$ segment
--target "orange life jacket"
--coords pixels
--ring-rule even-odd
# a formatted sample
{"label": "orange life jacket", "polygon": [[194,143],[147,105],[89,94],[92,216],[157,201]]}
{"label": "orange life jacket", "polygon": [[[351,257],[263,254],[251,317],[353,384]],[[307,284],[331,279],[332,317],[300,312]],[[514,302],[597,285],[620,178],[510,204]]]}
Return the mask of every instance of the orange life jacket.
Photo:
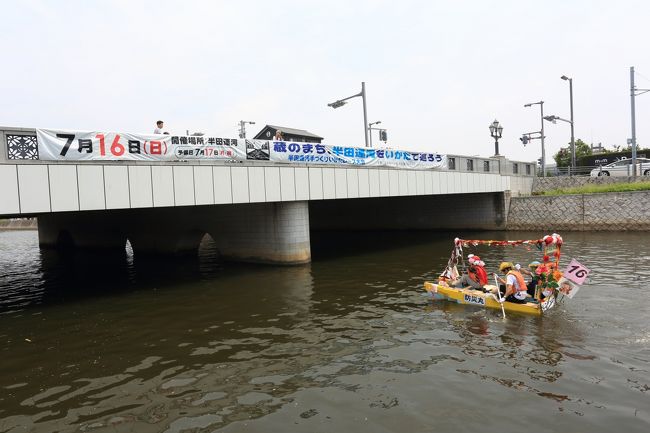
{"label": "orange life jacket", "polygon": [[518,289],[517,287],[513,288],[517,291],[525,291],[527,290],[527,286],[525,281],[523,277],[520,272],[514,270],[510,270],[507,275],[512,275],[516,277]]}
{"label": "orange life jacket", "polygon": [[481,285],[484,285],[488,284],[488,278],[486,270],[481,266],[479,266],[475,265],[476,273],[478,280]]}

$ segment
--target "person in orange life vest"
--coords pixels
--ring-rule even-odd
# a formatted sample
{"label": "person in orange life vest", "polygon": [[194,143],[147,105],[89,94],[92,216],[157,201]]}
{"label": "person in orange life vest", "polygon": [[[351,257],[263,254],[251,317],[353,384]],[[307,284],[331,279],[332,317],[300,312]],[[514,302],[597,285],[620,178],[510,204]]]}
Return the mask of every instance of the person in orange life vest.
{"label": "person in orange life vest", "polygon": [[524,303],[527,296],[527,287],[524,279],[520,272],[515,269],[514,265],[510,262],[502,262],[499,267],[499,270],[506,275],[506,279],[500,278],[498,279],[501,284],[505,284],[505,287],[500,285],[500,290],[505,301],[516,303]]}
{"label": "person in orange life vest", "polygon": [[482,286],[488,285],[488,278],[487,273],[485,269],[485,263],[479,258],[481,257],[471,254],[468,257],[468,261],[470,265],[474,265],[475,269],[476,269],[476,273]]}
{"label": "person in orange life vest", "polygon": [[482,284],[475,265],[470,265],[467,270],[467,273],[464,273],[460,278],[456,280],[451,282],[451,287],[468,287],[472,289],[476,289],[481,290],[484,284]]}
{"label": "person in orange life vest", "polygon": [[522,275],[526,275],[531,277],[531,281],[527,283],[527,291],[530,297],[534,297],[537,284],[539,280],[539,276],[535,272],[538,266],[542,264],[538,261],[532,261],[528,266],[529,269],[522,268],[519,264],[515,265],[515,269],[519,271]]}

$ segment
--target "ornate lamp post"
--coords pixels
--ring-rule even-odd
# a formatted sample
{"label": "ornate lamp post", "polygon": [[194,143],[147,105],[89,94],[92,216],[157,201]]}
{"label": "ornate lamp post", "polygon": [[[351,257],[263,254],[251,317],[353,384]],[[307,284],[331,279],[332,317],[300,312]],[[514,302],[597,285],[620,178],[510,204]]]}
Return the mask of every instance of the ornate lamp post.
{"label": "ornate lamp post", "polygon": [[502,133],[503,127],[499,124],[498,120],[495,119],[489,127],[491,137],[495,139],[495,156],[499,156],[499,154],[498,139],[502,137]]}

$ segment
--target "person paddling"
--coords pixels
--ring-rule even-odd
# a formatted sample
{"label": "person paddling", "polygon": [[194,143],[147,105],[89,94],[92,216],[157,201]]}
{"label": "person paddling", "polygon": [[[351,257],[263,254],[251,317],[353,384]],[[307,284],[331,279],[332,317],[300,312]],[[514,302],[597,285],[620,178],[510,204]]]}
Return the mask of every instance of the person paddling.
{"label": "person paddling", "polygon": [[506,279],[498,278],[499,283],[504,284],[506,289],[501,285],[500,290],[504,297],[505,301],[516,303],[526,303],[527,291],[526,283],[520,272],[516,270],[512,262],[502,262],[499,267],[499,271],[506,275]]}

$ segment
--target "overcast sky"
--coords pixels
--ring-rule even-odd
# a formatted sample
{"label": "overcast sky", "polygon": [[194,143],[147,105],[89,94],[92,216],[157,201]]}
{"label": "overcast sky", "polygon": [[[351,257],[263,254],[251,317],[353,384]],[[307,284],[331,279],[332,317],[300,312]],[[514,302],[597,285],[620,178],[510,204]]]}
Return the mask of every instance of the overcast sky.
{"label": "overcast sky", "polygon": [[[525,0],[499,1],[357,1],[353,0],[301,1],[90,1],[0,0],[0,125],[151,133],[157,119],[163,119],[171,133],[200,132],[236,138],[239,119],[257,122],[247,128],[249,137],[267,124],[301,128],[324,137],[327,144],[363,146],[363,114],[361,97],[334,111],[327,103],[358,93],[366,82],[369,121],[382,120],[392,148],[483,156],[494,155],[494,145],[487,126],[497,118],[504,128],[499,152],[513,159],[533,161],[542,154],[539,139],[524,147],[519,139],[522,133],[540,130],[540,107],[524,108],[525,103],[545,100],[544,113],[569,118],[569,83],[560,79],[563,74],[573,78],[575,135],[588,143],[622,146],[631,135],[629,67],[635,65],[637,88],[650,88],[650,1]],[[637,97],[637,140],[640,146],[650,145],[650,93]],[[569,123],[545,124],[547,159],[570,141]]]}

